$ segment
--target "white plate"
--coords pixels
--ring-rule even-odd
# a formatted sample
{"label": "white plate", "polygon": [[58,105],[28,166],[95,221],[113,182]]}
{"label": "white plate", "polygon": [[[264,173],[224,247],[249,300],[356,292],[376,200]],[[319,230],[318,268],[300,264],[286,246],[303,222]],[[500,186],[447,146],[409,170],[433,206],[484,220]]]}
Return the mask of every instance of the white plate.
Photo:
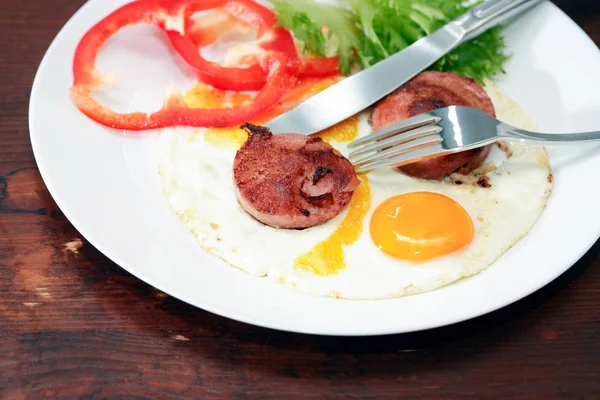
{"label": "white plate", "polygon": [[[170,209],[161,191],[156,165],[155,136],[151,134],[124,137],[94,123],[77,111],[69,96],[72,56],[78,40],[93,23],[126,1],[120,0],[91,0],[69,21],[54,41],[41,64],[32,89],[29,119],[32,143],[39,169],[50,192],[66,216],[88,241],[120,266],[151,285],[188,303],[223,316],[257,325],[290,331],[334,335],[363,335],[397,333],[433,328],[479,316],[509,304],[539,289],[568,269],[590,248],[600,235],[600,187],[597,174],[600,169],[599,146],[574,146],[550,149],[556,185],[545,212],[530,234],[487,270],[473,277],[426,294],[385,301],[348,301],[309,296],[249,275],[204,252]],[[590,39],[566,16],[550,3],[545,3],[506,29],[506,39],[513,56],[506,66],[507,74],[496,79],[500,86],[528,112],[543,131],[555,132],[600,129],[600,99],[600,52]],[[167,84],[189,85],[189,79],[175,67],[177,58],[156,31],[150,28],[128,29],[111,41],[98,60],[99,69],[123,77],[122,84],[109,88],[122,98],[121,110],[159,105]],[[152,76],[151,86],[140,85],[140,77]]]}

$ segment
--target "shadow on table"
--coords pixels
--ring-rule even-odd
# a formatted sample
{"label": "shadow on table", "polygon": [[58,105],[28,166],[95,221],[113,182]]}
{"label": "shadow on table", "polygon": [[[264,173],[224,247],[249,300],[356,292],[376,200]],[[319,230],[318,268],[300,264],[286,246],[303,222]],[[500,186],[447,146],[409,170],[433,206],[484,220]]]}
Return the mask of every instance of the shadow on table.
{"label": "shadow on table", "polygon": [[[536,313],[529,313],[526,326],[512,323],[525,313],[529,312],[556,294],[585,271],[600,254],[600,241],[598,241],[582,259],[566,272],[547,286],[519,301],[492,313],[464,322],[441,328],[406,334],[369,337],[336,337],[308,335],[282,332],[254,326],[221,317],[196,308],[166,295],[161,295],[162,301],[156,302],[156,290],[132,277],[108,260],[91,246],[85,246],[81,254],[95,265],[103,265],[103,273],[112,275],[113,283],[122,286],[119,290],[131,290],[133,298],[144,304],[145,313],[141,314],[127,315],[127,320],[138,327],[142,331],[153,331],[158,334],[172,332],[171,328],[187,338],[185,345],[190,347],[195,352],[202,351],[202,342],[195,344],[195,339],[200,339],[206,336],[218,338],[219,344],[243,351],[250,348],[254,351],[263,352],[265,358],[273,358],[276,352],[302,352],[303,357],[312,352],[331,354],[352,354],[392,352],[417,352],[440,347],[451,346],[454,342],[465,340],[505,340],[496,330],[503,330],[512,337],[520,334],[519,329],[527,331],[540,316]],[[102,298],[106,308],[111,310],[112,315],[123,311],[122,299],[115,299],[107,296]],[[154,321],[149,321],[146,313],[155,317]],[[263,367],[268,368],[269,363],[264,363]],[[130,286],[132,281],[136,281],[136,285]]]}
{"label": "shadow on table", "polygon": [[[137,303],[137,307],[123,305],[123,299],[105,295],[101,300],[102,305],[111,315],[127,324],[124,328],[144,343],[149,342],[163,349],[168,349],[169,356],[188,360],[195,382],[201,382],[213,373],[221,375],[224,365],[232,369],[230,378],[241,385],[256,388],[271,382],[287,382],[289,389],[303,393],[303,383],[307,378],[323,391],[336,390],[338,383],[344,382],[359,392],[364,389],[363,384],[374,381],[384,383],[401,379],[403,390],[436,389],[440,386],[429,386],[429,381],[443,375],[449,391],[459,387],[466,382],[481,383],[481,379],[486,380],[484,372],[509,374],[517,381],[521,380],[519,366],[526,362],[535,368],[539,355],[570,339],[571,326],[563,320],[549,324],[545,319],[549,313],[534,310],[566,287],[596,261],[600,253],[600,240],[582,259],[560,277],[542,289],[507,307],[472,320],[441,328],[406,334],[370,337],[332,337],[287,333],[249,325],[214,315],[162,294],[162,301],[157,301],[157,290],[134,278],[109,261],[96,259],[94,265],[104,264],[104,274],[108,269],[118,290],[132,293],[125,296],[127,303]],[[570,309],[569,296],[561,296],[558,306],[562,315]],[[105,258],[89,245],[84,252],[95,258]],[[561,342],[554,340],[565,334]]]}
{"label": "shadow on table", "polygon": [[[253,327],[249,329],[249,324],[235,323],[241,326],[232,334],[241,340],[265,344],[276,347],[289,347],[304,351],[309,351],[313,350],[334,353],[352,353],[402,351],[409,352],[444,346],[450,344],[454,341],[484,335],[497,328],[502,329],[504,325],[535,309],[551,297],[555,295],[585,271],[600,254],[600,239],[594,245],[587,254],[571,268],[558,278],[543,288],[513,304],[496,311],[471,320],[440,328],[404,334],[364,337],[335,337],[297,334],[276,332],[268,329]],[[517,335],[513,325],[506,330],[512,335]],[[527,317],[536,318],[535,314]]]}

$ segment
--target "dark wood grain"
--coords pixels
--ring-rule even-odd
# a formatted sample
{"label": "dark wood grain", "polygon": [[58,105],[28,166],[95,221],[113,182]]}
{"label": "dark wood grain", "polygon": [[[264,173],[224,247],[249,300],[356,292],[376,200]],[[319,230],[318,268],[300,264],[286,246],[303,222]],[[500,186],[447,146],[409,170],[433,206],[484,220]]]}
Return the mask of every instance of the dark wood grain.
{"label": "dark wood grain", "polygon": [[[83,4],[83,0],[31,0],[11,3],[5,0],[0,3],[0,395],[1,399],[36,398],[165,398],[234,399],[368,398],[375,399],[418,398],[468,398],[585,399],[600,398],[600,243],[595,246],[579,263],[551,285],[516,304],[489,315],[457,325],[416,334],[354,339],[320,337],[282,333],[254,327],[215,316],[169,297],[129,275],[88,244],[68,222],[48,194],[36,168],[28,137],[27,117],[29,93],[34,74],[47,46],[67,19]],[[597,0],[556,1],[600,44],[600,4]]]}

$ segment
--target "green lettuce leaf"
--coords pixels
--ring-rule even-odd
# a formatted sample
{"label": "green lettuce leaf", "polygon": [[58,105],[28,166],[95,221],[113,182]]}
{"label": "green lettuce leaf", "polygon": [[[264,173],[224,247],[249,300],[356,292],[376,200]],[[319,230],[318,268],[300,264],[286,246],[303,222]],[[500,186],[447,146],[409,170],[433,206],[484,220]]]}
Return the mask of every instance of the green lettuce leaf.
{"label": "green lettuce leaf", "polygon": [[[466,6],[463,0],[348,0],[345,7],[318,2],[314,0],[274,0],[275,11],[279,19],[279,23],[291,31],[297,39],[303,41],[306,49],[319,56],[330,56],[337,53],[340,57],[340,68],[344,74],[349,74],[353,63],[366,68],[405,48],[421,38],[433,32],[477,4]],[[435,70],[453,72],[472,78],[481,83],[485,79],[503,71],[503,65],[508,58],[501,32],[502,28],[498,27],[490,30],[454,50],[443,57],[430,68]]]}

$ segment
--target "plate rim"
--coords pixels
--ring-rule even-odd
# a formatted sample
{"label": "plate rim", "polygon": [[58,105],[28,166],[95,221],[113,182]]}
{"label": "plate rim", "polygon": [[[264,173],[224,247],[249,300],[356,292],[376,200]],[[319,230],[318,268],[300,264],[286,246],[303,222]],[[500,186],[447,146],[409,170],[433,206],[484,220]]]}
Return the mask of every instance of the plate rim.
{"label": "plate rim", "polygon": [[[424,322],[419,328],[401,331],[392,327],[388,330],[378,329],[374,330],[364,329],[351,332],[335,332],[331,330],[300,329],[296,327],[290,328],[236,313],[208,304],[198,305],[198,301],[181,294],[175,294],[151,277],[120,259],[120,257],[107,249],[94,236],[71,212],[51,179],[48,178],[48,167],[45,163],[43,153],[36,139],[34,118],[36,89],[40,84],[41,76],[50,54],[58,44],[69,28],[76,23],[78,17],[100,0],[93,0],[85,3],[74,13],[58,32],[47,49],[37,69],[30,93],[28,116],[29,135],[35,161],[45,185],[56,204],[72,226],[94,247],[115,264],[137,278],[171,296],[192,306],[219,316],[257,326],[281,331],[306,334],[329,336],[346,336],[350,337],[365,336],[377,336],[415,332],[452,325],[473,319],[501,309],[522,299],[540,290],[567,272],[590,251],[600,236],[600,226],[597,230],[597,236],[583,245],[574,260],[563,270],[555,274],[549,274],[545,279],[541,279],[518,294],[503,301],[495,301],[484,310],[472,313],[467,317],[461,316],[457,318],[449,317],[439,319],[433,324]],[[554,10],[560,14],[576,27],[580,35],[595,46],[595,44],[585,31],[565,13],[553,3],[547,2]]]}

